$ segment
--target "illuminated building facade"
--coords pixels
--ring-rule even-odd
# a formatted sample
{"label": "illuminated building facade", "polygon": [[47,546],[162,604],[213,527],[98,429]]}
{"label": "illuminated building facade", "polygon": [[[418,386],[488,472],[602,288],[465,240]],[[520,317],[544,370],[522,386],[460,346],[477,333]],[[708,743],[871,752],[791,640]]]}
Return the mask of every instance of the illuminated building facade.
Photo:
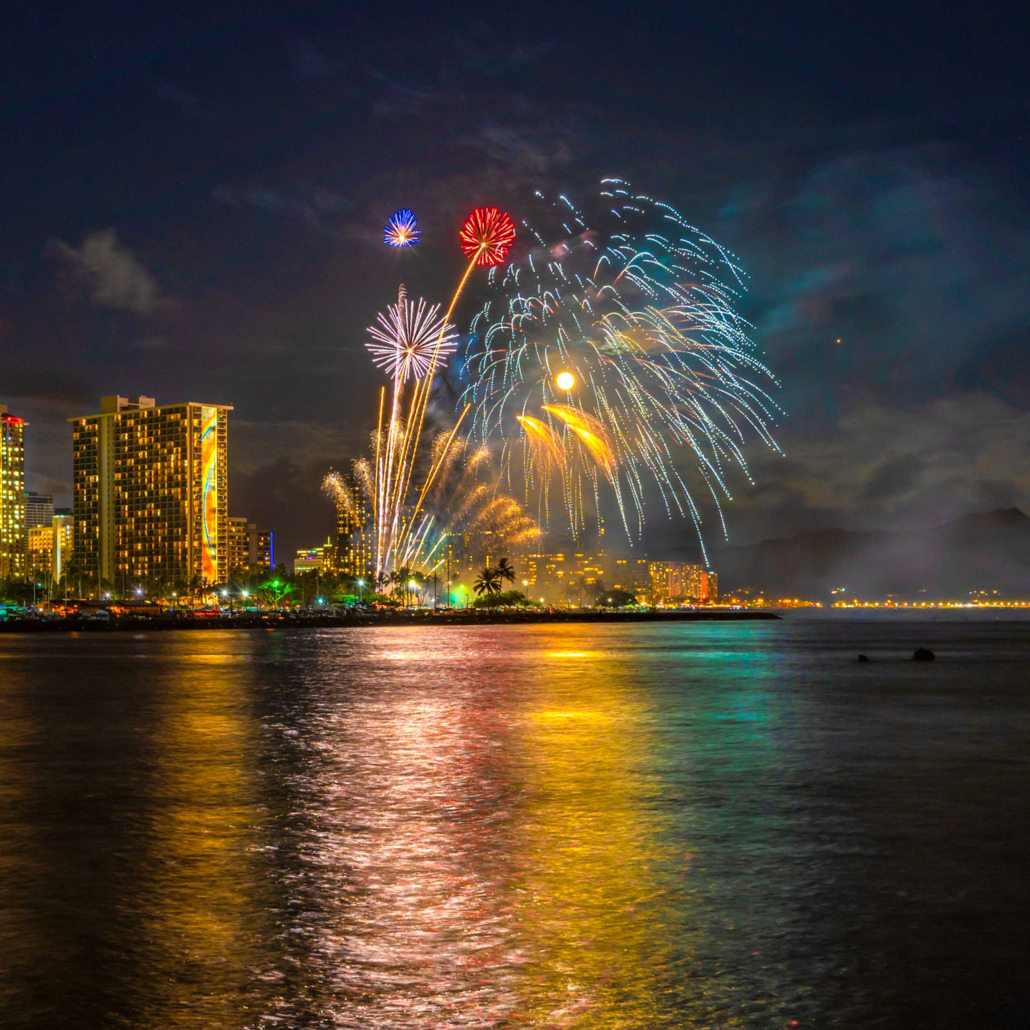
{"label": "illuminated building facade", "polygon": [[228,522],[228,567],[231,575],[248,572],[253,567],[264,570],[270,570],[271,533],[259,533],[256,525],[241,517],[229,517]]}
{"label": "illuminated building facade", "polygon": [[294,574],[304,574],[310,572],[324,573],[332,571],[334,560],[334,547],[328,539],[326,544],[316,548],[297,550],[293,570]]}
{"label": "illuminated building facade", "polygon": [[602,549],[595,553],[560,551],[549,553],[533,553],[517,556],[515,564],[517,568],[516,587],[535,600],[553,604],[582,606],[594,604],[603,590],[618,589],[630,592],[641,601],[648,601],[650,591],[650,571],[646,557],[624,556],[608,553]]}
{"label": "illuminated building facade", "polygon": [[645,603],[650,600],[651,586],[650,565],[645,554],[644,556],[614,556],[607,561],[608,580],[606,585],[614,589],[624,590],[633,595],[638,602]]}
{"label": "illuminated building facade", "polygon": [[188,584],[196,577],[209,584],[228,581],[229,551],[227,476],[227,416],[232,406],[191,402],[158,406],[152,397],[130,399],[114,396],[102,398],[100,414],[73,419],[74,547],[81,573],[95,591],[103,581],[123,587],[129,579]]}
{"label": "illuminated building facade", "polygon": [[25,519],[26,543],[29,530],[35,527],[50,527],[55,512],[53,502],[53,496],[32,491],[25,491]]}
{"label": "illuminated building facade", "polygon": [[258,532],[257,536],[256,553],[256,558],[255,563],[260,569],[271,570],[274,564],[274,531]]}
{"label": "illuminated building facade", "polygon": [[25,575],[26,568],[25,503],[24,490],[24,430],[27,423],[23,419],[9,414],[6,405],[0,405],[0,579]]}
{"label": "illuminated building facade", "polygon": [[651,596],[655,603],[686,601],[707,602],[716,600],[718,594],[716,573],[706,569],[703,565],[674,561],[650,563]]}
{"label": "illuminated building facade", "polygon": [[67,564],[73,553],[73,517],[69,515],[53,515],[49,525],[38,525],[28,528],[28,543],[27,552],[29,573],[36,577],[47,578],[54,584],[60,582]]}
{"label": "illuminated building facade", "polygon": [[256,553],[256,526],[249,524],[246,518],[234,517],[228,517],[228,567],[230,575],[245,571],[251,563],[250,556],[250,530],[254,531]]}
{"label": "illuminated building facade", "polygon": [[373,564],[371,541],[363,531],[369,519],[368,501],[365,492],[357,478],[351,474],[344,474],[343,478],[356,502],[356,512],[352,513],[341,505],[336,506],[336,542],[333,571],[344,576],[359,578],[371,576]]}

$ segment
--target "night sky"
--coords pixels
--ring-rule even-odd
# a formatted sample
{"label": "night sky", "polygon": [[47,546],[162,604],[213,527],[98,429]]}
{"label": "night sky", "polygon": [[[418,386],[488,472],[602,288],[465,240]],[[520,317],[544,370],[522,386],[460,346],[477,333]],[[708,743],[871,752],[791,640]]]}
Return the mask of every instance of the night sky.
{"label": "night sky", "polygon": [[[363,350],[364,329],[394,296],[400,276],[426,297],[445,300],[462,270],[456,227],[473,204],[518,207],[534,189],[586,194],[603,175],[618,175],[669,203],[737,254],[752,277],[744,310],[781,388],[780,456],[749,445],[755,488],[738,476],[726,522],[735,544],[833,525],[856,529],[917,527],[1000,506],[1030,507],[1030,316],[1025,45],[1028,25],[1002,17],[1003,8],[929,4],[276,4],[251,1],[237,4],[28,5],[6,16],[0,93],[2,230],[0,234],[0,401],[27,418],[27,486],[71,503],[70,416],[96,412],[103,393],[230,404],[230,512],[278,530],[279,554],[324,540],[333,519],[318,484],[328,466],[342,467],[363,448],[374,419],[379,376]],[[418,211],[425,243],[401,256],[381,245],[383,220],[402,205]],[[656,519],[652,547],[671,547],[694,530]]]}

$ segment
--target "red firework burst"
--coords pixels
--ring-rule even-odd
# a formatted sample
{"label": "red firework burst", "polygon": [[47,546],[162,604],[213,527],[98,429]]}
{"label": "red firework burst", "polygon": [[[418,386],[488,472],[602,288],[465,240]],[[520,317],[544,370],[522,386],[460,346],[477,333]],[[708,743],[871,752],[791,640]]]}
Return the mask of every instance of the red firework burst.
{"label": "red firework burst", "polygon": [[475,264],[482,266],[490,266],[502,264],[515,238],[515,227],[508,213],[495,208],[475,208],[462,227],[459,234],[462,249],[469,258],[475,258]]}

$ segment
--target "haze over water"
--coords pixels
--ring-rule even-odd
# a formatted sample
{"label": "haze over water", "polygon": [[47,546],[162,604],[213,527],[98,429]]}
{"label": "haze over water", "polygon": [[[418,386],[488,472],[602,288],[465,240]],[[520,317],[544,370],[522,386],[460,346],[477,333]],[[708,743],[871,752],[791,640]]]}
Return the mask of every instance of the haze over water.
{"label": "haze over water", "polygon": [[[1027,848],[1030,717],[1028,623],[1016,621],[813,620],[793,617],[777,623],[562,626],[0,636],[0,1025],[6,1028],[523,1027],[569,1028],[1017,1026],[1027,1014]],[[932,666],[908,660],[919,644],[938,652]]]}

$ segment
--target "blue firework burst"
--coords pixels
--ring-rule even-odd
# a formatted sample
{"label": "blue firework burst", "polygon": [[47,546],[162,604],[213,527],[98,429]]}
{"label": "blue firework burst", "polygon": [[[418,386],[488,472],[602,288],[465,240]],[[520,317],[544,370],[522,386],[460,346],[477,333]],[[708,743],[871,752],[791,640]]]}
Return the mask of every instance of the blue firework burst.
{"label": "blue firework burst", "polygon": [[419,241],[421,230],[417,228],[417,219],[411,209],[401,209],[393,213],[384,227],[384,244],[395,247],[410,247]]}

